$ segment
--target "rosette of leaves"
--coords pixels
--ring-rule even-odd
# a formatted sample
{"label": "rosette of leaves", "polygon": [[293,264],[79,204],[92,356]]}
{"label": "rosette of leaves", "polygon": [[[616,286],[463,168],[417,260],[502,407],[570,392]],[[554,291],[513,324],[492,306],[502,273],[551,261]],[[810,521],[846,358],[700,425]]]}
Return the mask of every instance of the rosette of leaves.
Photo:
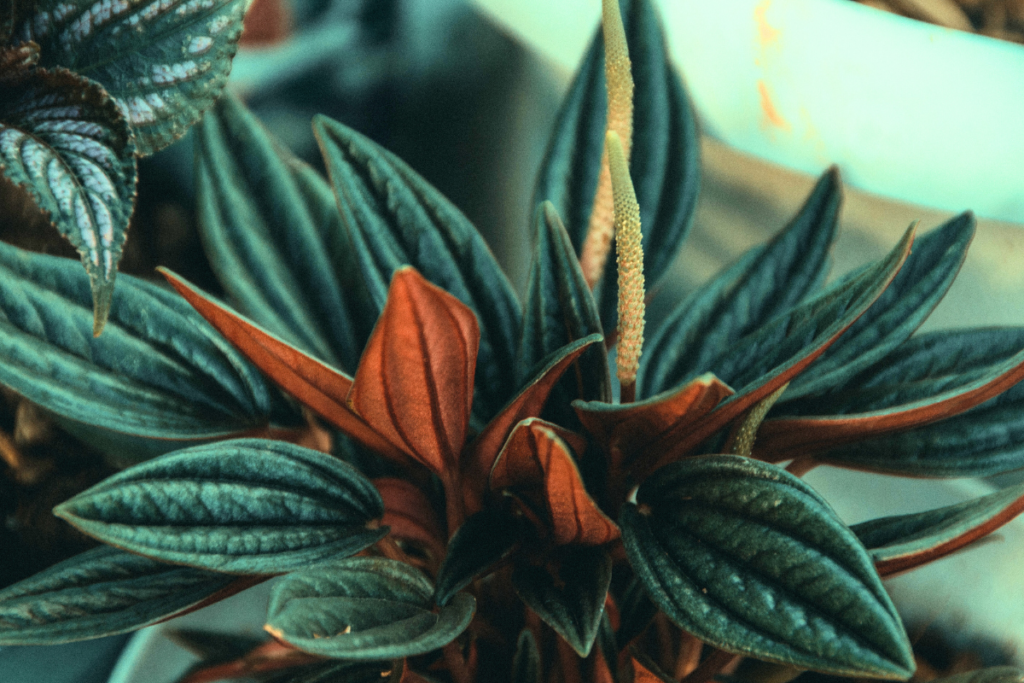
{"label": "rosette of leaves", "polygon": [[[913,477],[991,474],[1024,468],[1018,382],[1024,375],[1024,333],[1014,328],[913,334],[953,282],[974,232],[974,219],[962,214],[919,239],[911,228],[887,256],[823,285],[841,199],[838,173],[826,171],[795,218],[771,242],[751,250],[654,326],[641,358],[635,401],[614,402],[602,305],[586,283],[574,237],[600,174],[604,100],[590,87],[601,79],[602,43],[598,39],[569,93],[540,181],[533,260],[526,297],[520,302],[477,232],[461,213],[401,160],[354,131],[322,117],[313,122],[330,178],[323,178],[274,141],[240,102],[224,98],[198,128],[199,207],[204,243],[231,302],[217,301],[170,272],[163,272],[178,293],[244,356],[333,430],[337,457],[268,439],[217,440],[137,464],[57,507],[57,514],[109,546],[0,592],[0,643],[57,642],[129,630],[202,605],[254,581],[277,574],[264,627],[274,640],[197,667],[184,681],[275,671],[280,682],[377,679],[475,681],[708,681],[739,657],[767,663],[756,682],[808,669],[843,676],[906,680],[915,670],[909,639],[880,579],[940,558],[997,529],[1024,509],[1024,487],[1010,488],[954,506],[848,526],[800,475],[812,466],[833,464]],[[664,262],[677,250],[693,206],[695,154],[689,104],[666,58],[656,16],[646,0],[621,3],[639,103],[630,165],[639,200],[670,208],[641,211],[645,240]],[[976,679],[1019,680],[1019,671],[976,671]]]}
{"label": "rosette of leaves", "polygon": [[23,188],[79,253],[91,283],[94,305],[94,334],[101,333],[110,310],[114,282],[134,205],[137,178],[136,157],[155,153],[183,135],[218,98],[227,79],[248,2],[244,0],[175,1],[11,0],[0,4],[0,88],[5,92],[0,110],[0,169],[7,180]]}

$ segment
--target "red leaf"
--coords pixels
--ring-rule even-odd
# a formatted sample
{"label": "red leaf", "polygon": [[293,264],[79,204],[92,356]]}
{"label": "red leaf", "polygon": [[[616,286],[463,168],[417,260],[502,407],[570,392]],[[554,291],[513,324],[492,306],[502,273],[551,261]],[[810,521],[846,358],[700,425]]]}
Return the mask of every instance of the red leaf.
{"label": "red leaf", "polygon": [[244,19],[244,28],[239,40],[239,45],[246,47],[267,47],[285,41],[291,32],[292,20],[289,4],[283,0],[252,0]]}
{"label": "red leaf", "polygon": [[496,460],[490,476],[490,485],[493,490],[514,488],[517,493],[539,499],[549,513],[550,532],[556,544],[600,545],[619,538],[619,529],[600,509],[587,493],[578,470],[565,442],[558,434],[556,426],[535,417],[518,424]]}
{"label": "red leaf", "polygon": [[[514,426],[525,419],[539,416],[552,389],[571,364],[592,345],[602,341],[601,336],[594,334],[563,347],[563,354],[552,361],[514,398],[491,420],[469,446],[463,462],[463,484],[467,510],[470,515],[482,509],[482,498],[487,486],[487,482],[496,457]],[[579,453],[584,447],[569,442]]]}
{"label": "red leaf", "polygon": [[444,478],[455,472],[466,437],[473,393],[474,376],[479,340],[479,328],[473,312],[453,296],[426,281],[415,269],[408,267],[395,271],[385,307],[363,353],[348,400],[350,407],[373,429],[413,458]]}
{"label": "red leaf", "polygon": [[634,683],[666,683],[667,679],[660,676],[654,673],[638,661],[635,657],[631,657],[633,672],[633,679]]}
{"label": "red leaf", "polygon": [[256,366],[286,391],[347,434],[372,450],[404,464],[408,461],[398,449],[376,433],[348,408],[345,401],[353,383],[350,377],[278,339],[238,314],[219,304],[172,272],[161,267],[160,271],[175,289],[215,328],[246,356]]}
{"label": "red leaf", "polygon": [[372,481],[383,499],[385,513],[381,523],[391,528],[391,535],[403,540],[410,541],[419,545],[429,554],[432,568],[436,570],[444,557],[446,545],[445,538],[434,510],[426,496],[418,487],[406,480],[394,478],[380,478]]}

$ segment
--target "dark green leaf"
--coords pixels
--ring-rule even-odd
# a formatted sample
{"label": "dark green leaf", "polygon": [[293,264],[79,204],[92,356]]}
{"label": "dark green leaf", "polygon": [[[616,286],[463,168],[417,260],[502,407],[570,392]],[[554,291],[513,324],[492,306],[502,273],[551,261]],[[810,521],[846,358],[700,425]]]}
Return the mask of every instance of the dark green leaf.
{"label": "dark green leaf", "polygon": [[[765,246],[755,248],[675,309],[658,328],[645,348],[639,378],[645,397],[673,388],[713,368],[725,350],[772,319],[797,305],[811,289],[822,281],[828,264],[828,250],[833,238],[842,196],[839,173],[833,167],[821,177],[803,206],[787,227]],[[718,375],[724,382],[731,383],[732,378]]]}
{"label": "dark green leaf", "polygon": [[16,11],[18,6],[15,0],[2,0],[0,3],[0,44],[8,44],[12,35],[16,18]]}
{"label": "dark green leaf", "polygon": [[380,311],[371,306],[360,278],[350,238],[342,225],[330,185],[280,146],[237,99],[226,95],[205,118],[197,133],[197,190],[203,240],[215,272],[239,311],[268,331],[320,359],[353,374],[371,328]]}
{"label": "dark green leaf", "polygon": [[884,357],[908,338],[924,321],[943,297],[958,273],[974,235],[976,222],[970,212],[958,216],[916,241],[909,257],[891,284],[872,306],[814,363],[791,383],[781,400],[783,404],[802,396],[835,393],[851,378]]}
{"label": "dark green leaf", "polygon": [[402,661],[392,662],[345,662],[329,661],[303,667],[269,679],[266,683],[398,683],[402,678],[403,666]]}
{"label": "dark green leaf", "polygon": [[657,613],[658,608],[651,600],[642,582],[638,577],[634,576],[630,581],[618,605],[620,613],[620,626],[616,636],[618,649],[623,649],[636,637],[640,635]]}
{"label": "dark green leaf", "polygon": [[739,456],[714,455],[679,461],[659,470],[638,489],[637,504],[627,504],[622,513],[623,537],[628,558],[655,602],[679,627],[718,648],[764,659],[837,674],[906,679],[915,670],[910,645],[898,616],[861,544],[820,496],[800,480],[777,467]]}
{"label": "dark green leaf", "polygon": [[74,424],[72,430],[122,451],[124,446],[165,451],[180,447],[180,441],[204,440],[264,427],[271,420],[297,421],[299,416],[244,357],[211,328],[183,299],[168,291],[129,276],[121,276],[107,330],[98,338],[92,336],[93,321],[89,280],[78,264],[69,260],[34,254],[0,243],[0,382]]}
{"label": "dark green leaf", "polygon": [[[164,635],[202,660],[204,665],[227,662],[241,658],[265,642],[268,638],[242,633],[231,633],[189,628],[167,629]],[[223,577],[222,573],[213,575]]]}
{"label": "dark green leaf", "polygon": [[271,595],[266,628],[273,635],[304,651],[321,656],[358,660],[407,657],[439,649],[453,640],[467,627],[475,611],[475,598],[465,593],[456,594],[448,605],[435,612],[431,610],[434,588],[423,574],[411,566],[390,559],[358,557],[319,565],[306,571],[289,574],[276,585]]}
{"label": "dark green leaf", "polygon": [[[0,164],[5,178],[26,189],[40,208],[48,213],[56,228],[78,250],[92,286],[95,314],[95,334],[101,331],[109,313],[114,282],[134,203],[137,172],[130,126],[112,98],[96,83],[64,69],[10,68],[7,63],[0,84],[5,92],[0,108]],[[35,45],[11,49],[3,60],[10,61],[13,52],[35,61]]]}
{"label": "dark green leaf", "polygon": [[475,228],[453,205],[396,156],[348,128],[321,115],[313,123],[336,194],[343,221],[350,232],[369,292],[379,309],[383,309],[393,272],[404,265],[412,265],[427,279],[468,305],[479,319],[481,333],[473,405],[474,414],[484,423],[510,399],[516,388],[515,353],[521,328],[522,311],[513,289]]}
{"label": "dark green leaf", "polygon": [[0,645],[29,645],[54,644],[94,638],[132,631],[188,609],[229,588],[239,577],[166,564],[109,547],[100,547],[81,554],[0,591]]}
{"label": "dark green leaf", "polygon": [[445,558],[437,577],[436,603],[443,606],[459,591],[466,587],[470,582],[507,557],[520,541],[524,530],[519,521],[502,508],[488,508],[469,517],[449,541]]}
{"label": "dark green leaf", "polygon": [[920,513],[875,519],[855,525],[851,528],[868,550],[879,571],[884,575],[911,568],[946,555],[992,532],[1024,511],[1024,485],[1017,485],[973,500]]}
{"label": "dark green leaf", "polygon": [[40,44],[42,66],[63,66],[102,84],[119,103],[134,128],[139,155],[152,154],[180,137],[219,96],[226,81],[241,31],[247,0],[142,0],[112,3],[101,0],[38,0],[35,13],[19,27],[19,37]]}
{"label": "dark green leaf", "polygon": [[[654,284],[673,260],[688,230],[696,201],[699,179],[699,143],[692,108],[679,77],[669,64],[660,21],[649,0],[624,0],[620,3],[632,67],[635,103],[630,169],[640,207],[643,230],[644,270],[648,283]],[[603,34],[598,30],[561,108],[539,177],[533,205],[549,199],[565,222],[574,247],[579,254],[587,231],[601,164],[607,114]],[[615,267],[607,267],[597,293],[604,329],[614,329],[617,293]]]}
{"label": "dark green leaf", "polygon": [[1024,670],[1010,666],[997,666],[980,669],[934,680],[934,683],[1022,683],[1024,679]]}
{"label": "dark green leaf", "polygon": [[542,683],[542,669],[539,651],[532,632],[528,629],[523,629],[519,635],[515,652],[512,663],[512,674],[511,679],[512,683]]}
{"label": "dark green leaf", "polygon": [[524,603],[568,642],[582,658],[588,655],[597,635],[611,578],[611,558],[607,550],[600,546],[564,546],[551,553],[544,566],[528,564],[524,561],[516,562],[512,576],[513,587]]}
{"label": "dark green leaf", "polygon": [[241,439],[200,446],[165,455],[119,473],[56,507],[54,512],[81,530],[108,543],[162,560],[226,572],[257,574],[282,573],[319,560],[353,554],[382,538],[388,529],[374,527],[373,521],[383,516],[383,503],[370,482],[351,466],[322,453],[283,442],[255,439]]}
{"label": "dark green leaf", "polygon": [[[521,386],[537,373],[540,364],[553,352],[576,340],[602,331],[597,308],[563,224],[551,203],[545,201],[535,212],[534,253],[527,288],[522,334],[517,357],[518,381]],[[579,421],[569,406],[573,399],[611,401],[610,378],[606,352],[603,346],[593,346],[577,361],[578,372],[568,373],[553,390],[544,416],[551,421],[573,429]]]}

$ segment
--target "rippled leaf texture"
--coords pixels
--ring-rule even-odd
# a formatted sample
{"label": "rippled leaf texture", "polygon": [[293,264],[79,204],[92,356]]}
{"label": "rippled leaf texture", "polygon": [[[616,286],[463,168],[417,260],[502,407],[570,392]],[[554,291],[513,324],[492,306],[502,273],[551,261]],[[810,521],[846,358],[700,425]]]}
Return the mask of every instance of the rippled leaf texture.
{"label": "rippled leaf texture", "polygon": [[568,642],[582,658],[588,655],[597,635],[611,578],[612,561],[607,551],[601,547],[565,546],[550,554],[544,566],[518,562],[512,572],[513,587],[524,603]]}
{"label": "rippled leaf texture", "polygon": [[883,576],[912,568],[947,555],[991,533],[1024,511],[1024,485],[1017,485],[973,500],[920,513],[875,519],[850,527],[866,547],[878,570]]}
{"label": "rippled leaf texture", "polygon": [[[828,267],[828,249],[832,242],[842,199],[841,183],[836,169],[832,168],[820,178],[802,207],[786,228],[768,244],[753,249],[676,308],[657,329],[649,341],[642,357],[639,379],[644,396],[650,396],[673,388],[713,368],[725,350],[772,319],[799,304],[808,292],[821,283]],[[721,377],[730,384],[731,378]]]}
{"label": "rippled leaf texture", "polygon": [[101,547],[81,554],[0,591],[0,645],[34,645],[63,643],[128,632],[156,622],[194,606],[246,579],[197,569],[166,564],[110,547]]}
{"label": "rippled leaf texture", "polygon": [[804,409],[815,411],[811,417],[782,418],[766,421],[760,429],[757,454],[767,459],[781,459],[820,452],[860,439],[933,422],[968,410],[998,395],[1024,378],[1024,328],[980,328],[922,334],[907,341],[880,363],[852,380],[841,393],[819,397],[804,404]]}
{"label": "rippled leaf texture", "polygon": [[[643,230],[644,272],[648,283],[655,283],[675,256],[689,228],[699,185],[699,146],[693,110],[678,75],[669,64],[659,17],[649,0],[625,0],[620,2],[632,68],[635,106],[630,169],[640,207]],[[533,205],[549,199],[565,222],[577,254],[583,244],[594,199],[604,143],[607,112],[603,34],[598,30],[563,104],[540,173]],[[615,268],[607,267],[597,293],[604,329],[615,329],[617,292]]]}
{"label": "rippled leaf texture", "polygon": [[863,546],[818,494],[803,482],[777,467],[739,456],[714,455],[680,461],[658,471],[639,488],[635,504],[626,504],[621,520],[626,553],[656,604],[681,628],[715,647],[772,661],[838,674],[905,679],[915,670],[910,645],[899,618]]}
{"label": "rippled leaf texture", "polygon": [[42,67],[65,67],[100,83],[117,101],[133,126],[139,155],[152,154],[180,137],[218,98],[226,81],[242,27],[242,20],[247,4],[245,0],[38,0],[35,13],[18,28],[17,36],[40,44]]}
{"label": "rippled leaf texture", "polygon": [[358,271],[351,241],[343,225],[329,184],[275,141],[241,102],[229,95],[221,99],[197,129],[197,187],[201,234],[214,270],[239,311],[265,329],[319,359],[352,374],[379,310],[370,303]]}
{"label": "rippled leaf texture", "polygon": [[396,156],[343,125],[321,116],[314,119],[314,126],[336,194],[342,218],[351,235],[364,279],[375,303],[383,309],[392,272],[405,265],[412,265],[428,280],[455,296],[473,311],[480,323],[480,347],[475,386],[478,394],[473,401],[474,415],[484,423],[510,398],[516,387],[515,360],[522,315],[517,297],[482,238],[468,220],[452,204]]}
{"label": "rippled leaf texture", "polygon": [[432,611],[434,587],[423,574],[411,566],[390,559],[359,557],[319,565],[306,571],[289,574],[276,585],[271,595],[266,630],[276,637],[304,651],[323,656],[357,660],[396,658],[417,655],[443,647],[465,630],[475,612],[475,598],[465,593],[459,593],[438,612]]}
{"label": "rippled leaf texture", "polygon": [[300,418],[252,365],[175,294],[127,275],[121,277],[107,332],[97,338],[92,335],[93,321],[89,280],[78,264],[70,260],[31,253],[0,243],[0,382],[67,420],[73,431],[118,453],[164,452],[180,446],[182,441],[205,440],[265,427],[270,420],[292,422]]}
{"label": "rippled leaf texture", "polygon": [[512,683],[542,683],[542,668],[539,650],[532,632],[528,629],[523,629],[519,635],[515,652],[512,663],[512,674],[511,679]]}
{"label": "rippled leaf texture", "polygon": [[122,471],[55,508],[54,512],[82,531],[112,545],[162,560],[225,572],[256,574],[282,573],[322,559],[353,554],[380,539],[387,533],[373,522],[384,514],[381,498],[370,482],[352,467],[328,455],[283,442],[255,439],[239,439],[178,451]]}
{"label": "rippled leaf texture", "polygon": [[790,384],[781,400],[778,412],[785,412],[787,403],[803,396],[837,393],[850,378],[879,361],[908,338],[924,321],[947,292],[959,271],[975,232],[976,220],[969,212],[958,216],[916,241],[906,262],[885,292],[871,306],[820,358]]}
{"label": "rippled leaf texture", "polygon": [[445,558],[437,577],[436,600],[439,605],[446,605],[451,597],[510,555],[524,537],[524,529],[521,523],[506,510],[500,507],[490,507],[468,517],[449,541]]}
{"label": "rippled leaf texture", "polygon": [[[109,313],[114,282],[134,203],[137,172],[132,138],[128,123],[110,96],[96,83],[63,69],[25,68],[6,69],[0,81],[4,94],[0,109],[0,162],[5,177],[28,191],[38,206],[47,213],[58,230],[78,251],[91,281],[95,313],[95,334],[100,334]],[[12,49],[3,59],[8,62],[11,52],[25,53],[28,60],[35,61],[34,45]]]}
{"label": "rippled leaf texture", "polygon": [[[574,341],[602,331],[600,317],[565,228],[552,204],[545,201],[535,212],[534,250],[527,288],[522,335],[517,357],[518,381],[522,384],[532,376],[540,363],[551,353]],[[607,355],[603,347],[594,346],[577,361],[578,371],[565,376],[553,390],[554,397],[544,414],[545,418],[574,429],[578,421],[569,406],[573,399],[610,401],[611,393]]]}

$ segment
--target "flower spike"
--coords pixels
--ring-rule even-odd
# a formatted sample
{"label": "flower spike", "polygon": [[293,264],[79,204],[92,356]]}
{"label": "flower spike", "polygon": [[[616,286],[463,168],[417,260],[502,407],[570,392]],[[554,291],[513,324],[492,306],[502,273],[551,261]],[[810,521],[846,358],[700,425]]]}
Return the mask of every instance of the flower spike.
{"label": "flower spike", "polygon": [[[616,133],[622,142],[625,158],[628,163],[631,147],[633,119],[633,97],[634,85],[626,36],[618,0],[603,0],[602,21],[605,50],[605,68],[608,99],[607,130]],[[612,181],[610,171],[608,146],[606,141],[602,165],[587,234],[582,249],[580,260],[584,276],[589,286],[593,288],[602,276],[610,249],[614,225]]]}
{"label": "flower spike", "polygon": [[643,340],[645,304],[642,239],[639,209],[624,152],[619,136],[613,131],[608,131],[606,138],[606,148],[610,164],[613,191],[617,258],[618,264],[618,312],[617,375],[622,386],[623,403],[632,401]]}

